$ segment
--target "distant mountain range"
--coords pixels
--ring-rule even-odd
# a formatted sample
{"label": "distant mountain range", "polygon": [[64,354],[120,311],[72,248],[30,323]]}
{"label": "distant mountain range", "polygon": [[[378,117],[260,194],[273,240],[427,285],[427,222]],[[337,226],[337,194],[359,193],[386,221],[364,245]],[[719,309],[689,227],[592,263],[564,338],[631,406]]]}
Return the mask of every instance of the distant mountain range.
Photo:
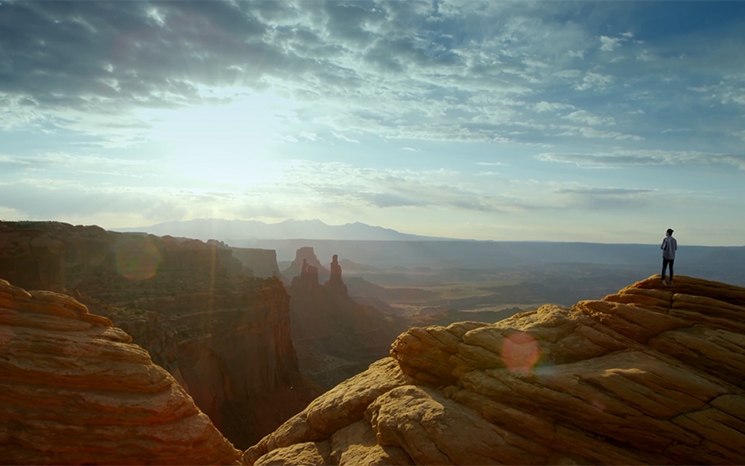
{"label": "distant mountain range", "polygon": [[235,246],[247,245],[256,240],[355,240],[378,241],[409,241],[442,240],[442,238],[405,234],[392,229],[373,226],[358,222],[341,225],[329,225],[319,220],[288,220],[273,224],[250,220],[196,219],[195,220],[166,222],[144,227],[112,229],[121,232],[144,232],[160,236],[168,235],[176,237],[185,237],[203,240],[216,239]]}

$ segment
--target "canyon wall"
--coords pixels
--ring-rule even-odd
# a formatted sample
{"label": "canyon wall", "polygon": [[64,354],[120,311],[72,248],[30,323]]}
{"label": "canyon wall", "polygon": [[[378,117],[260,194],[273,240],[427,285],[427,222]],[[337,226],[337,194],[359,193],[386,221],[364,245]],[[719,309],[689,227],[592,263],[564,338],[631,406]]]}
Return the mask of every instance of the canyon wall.
{"label": "canyon wall", "polygon": [[[323,387],[330,388],[349,377],[366,369],[369,364],[387,354],[391,343],[397,335],[408,328],[406,321],[396,316],[387,315],[370,306],[357,303],[348,294],[337,256],[333,257],[329,268],[318,269],[319,262],[311,248],[301,248],[297,256],[301,261],[298,268],[298,274],[287,288],[291,296],[290,311],[293,340],[298,351],[301,371]],[[322,285],[319,278],[325,269],[328,279]]]}
{"label": "canyon wall", "polygon": [[178,382],[164,369],[152,363],[148,352],[133,343],[131,336],[111,325],[110,319],[89,313],[86,307],[69,296],[48,291],[27,291],[0,279],[0,464],[195,464],[233,464],[241,455],[199,409]]}
{"label": "canyon wall", "polygon": [[0,277],[33,289],[52,289],[74,295],[94,312],[105,316],[132,335],[135,342],[150,352],[154,361],[168,370],[190,393],[197,405],[236,446],[244,449],[300,410],[322,390],[299,373],[297,358],[290,333],[289,298],[278,279],[249,277],[243,273],[243,266],[223,243],[128,233],[112,233],[96,227],[73,226],[54,222],[0,222]]}
{"label": "canyon wall", "polygon": [[275,250],[230,247],[234,257],[241,261],[243,265],[251,270],[254,276],[267,278],[279,276],[280,273],[277,261],[277,255]]}

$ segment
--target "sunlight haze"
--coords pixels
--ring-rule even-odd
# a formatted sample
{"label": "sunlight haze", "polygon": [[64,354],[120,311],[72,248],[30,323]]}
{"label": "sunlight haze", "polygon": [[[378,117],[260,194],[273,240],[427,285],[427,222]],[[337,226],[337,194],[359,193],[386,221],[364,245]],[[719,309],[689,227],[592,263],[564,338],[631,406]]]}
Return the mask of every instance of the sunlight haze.
{"label": "sunlight haze", "polygon": [[319,219],[331,225],[359,222],[419,235],[470,239],[658,243],[671,227],[681,244],[744,245],[745,195],[745,2],[662,2],[357,1],[72,1],[56,2],[0,0],[0,220],[51,220],[119,228],[202,218],[253,219],[273,224],[288,219]]}

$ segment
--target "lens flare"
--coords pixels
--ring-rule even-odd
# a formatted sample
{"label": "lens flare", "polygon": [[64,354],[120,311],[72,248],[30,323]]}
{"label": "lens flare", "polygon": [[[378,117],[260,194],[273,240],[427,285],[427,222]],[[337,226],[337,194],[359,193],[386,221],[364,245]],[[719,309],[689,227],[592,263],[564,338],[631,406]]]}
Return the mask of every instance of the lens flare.
{"label": "lens flare", "polygon": [[591,405],[596,409],[599,411],[605,411],[605,405],[601,402],[598,400],[594,399],[591,401]]}
{"label": "lens flare", "polygon": [[116,249],[116,271],[122,276],[132,280],[139,281],[151,278],[155,275],[160,264],[161,256],[156,247],[147,239],[140,240],[127,240],[120,243]]}
{"label": "lens flare", "polygon": [[536,339],[525,333],[520,332],[505,338],[501,351],[502,358],[507,368],[511,371],[523,374],[527,374],[537,362],[540,356],[540,352]]}

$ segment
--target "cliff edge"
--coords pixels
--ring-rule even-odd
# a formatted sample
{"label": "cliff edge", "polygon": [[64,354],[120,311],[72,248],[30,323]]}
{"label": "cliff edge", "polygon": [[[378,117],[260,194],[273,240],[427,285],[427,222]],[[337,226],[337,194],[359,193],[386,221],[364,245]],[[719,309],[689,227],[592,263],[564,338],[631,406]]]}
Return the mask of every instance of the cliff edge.
{"label": "cliff edge", "polygon": [[130,335],[111,325],[110,319],[89,313],[86,307],[71,297],[49,291],[26,291],[0,279],[0,464],[233,464],[241,455],[199,409],[178,382],[164,369],[152,363],[148,352],[133,343]]}
{"label": "cliff edge", "polygon": [[368,370],[334,387],[243,454],[244,464],[289,464],[369,465],[378,464],[745,464],[745,288],[676,275],[675,286],[662,286],[658,275],[636,283],[600,300],[582,301],[570,308],[547,305],[493,324],[462,322],[443,327],[413,328],[397,337],[389,357],[372,364]]}
{"label": "cliff edge", "polygon": [[[216,427],[239,448],[246,449],[305,407],[322,390],[299,373],[296,351],[291,338],[289,297],[279,279],[251,277],[229,247],[219,242],[106,231],[96,226],[75,226],[58,222],[0,222],[0,277],[22,288],[53,290],[73,296],[93,313],[105,316],[131,336],[134,342],[149,352],[154,362],[169,371],[184,387],[202,412],[208,415]],[[266,251],[268,255],[276,268],[275,251]]]}

